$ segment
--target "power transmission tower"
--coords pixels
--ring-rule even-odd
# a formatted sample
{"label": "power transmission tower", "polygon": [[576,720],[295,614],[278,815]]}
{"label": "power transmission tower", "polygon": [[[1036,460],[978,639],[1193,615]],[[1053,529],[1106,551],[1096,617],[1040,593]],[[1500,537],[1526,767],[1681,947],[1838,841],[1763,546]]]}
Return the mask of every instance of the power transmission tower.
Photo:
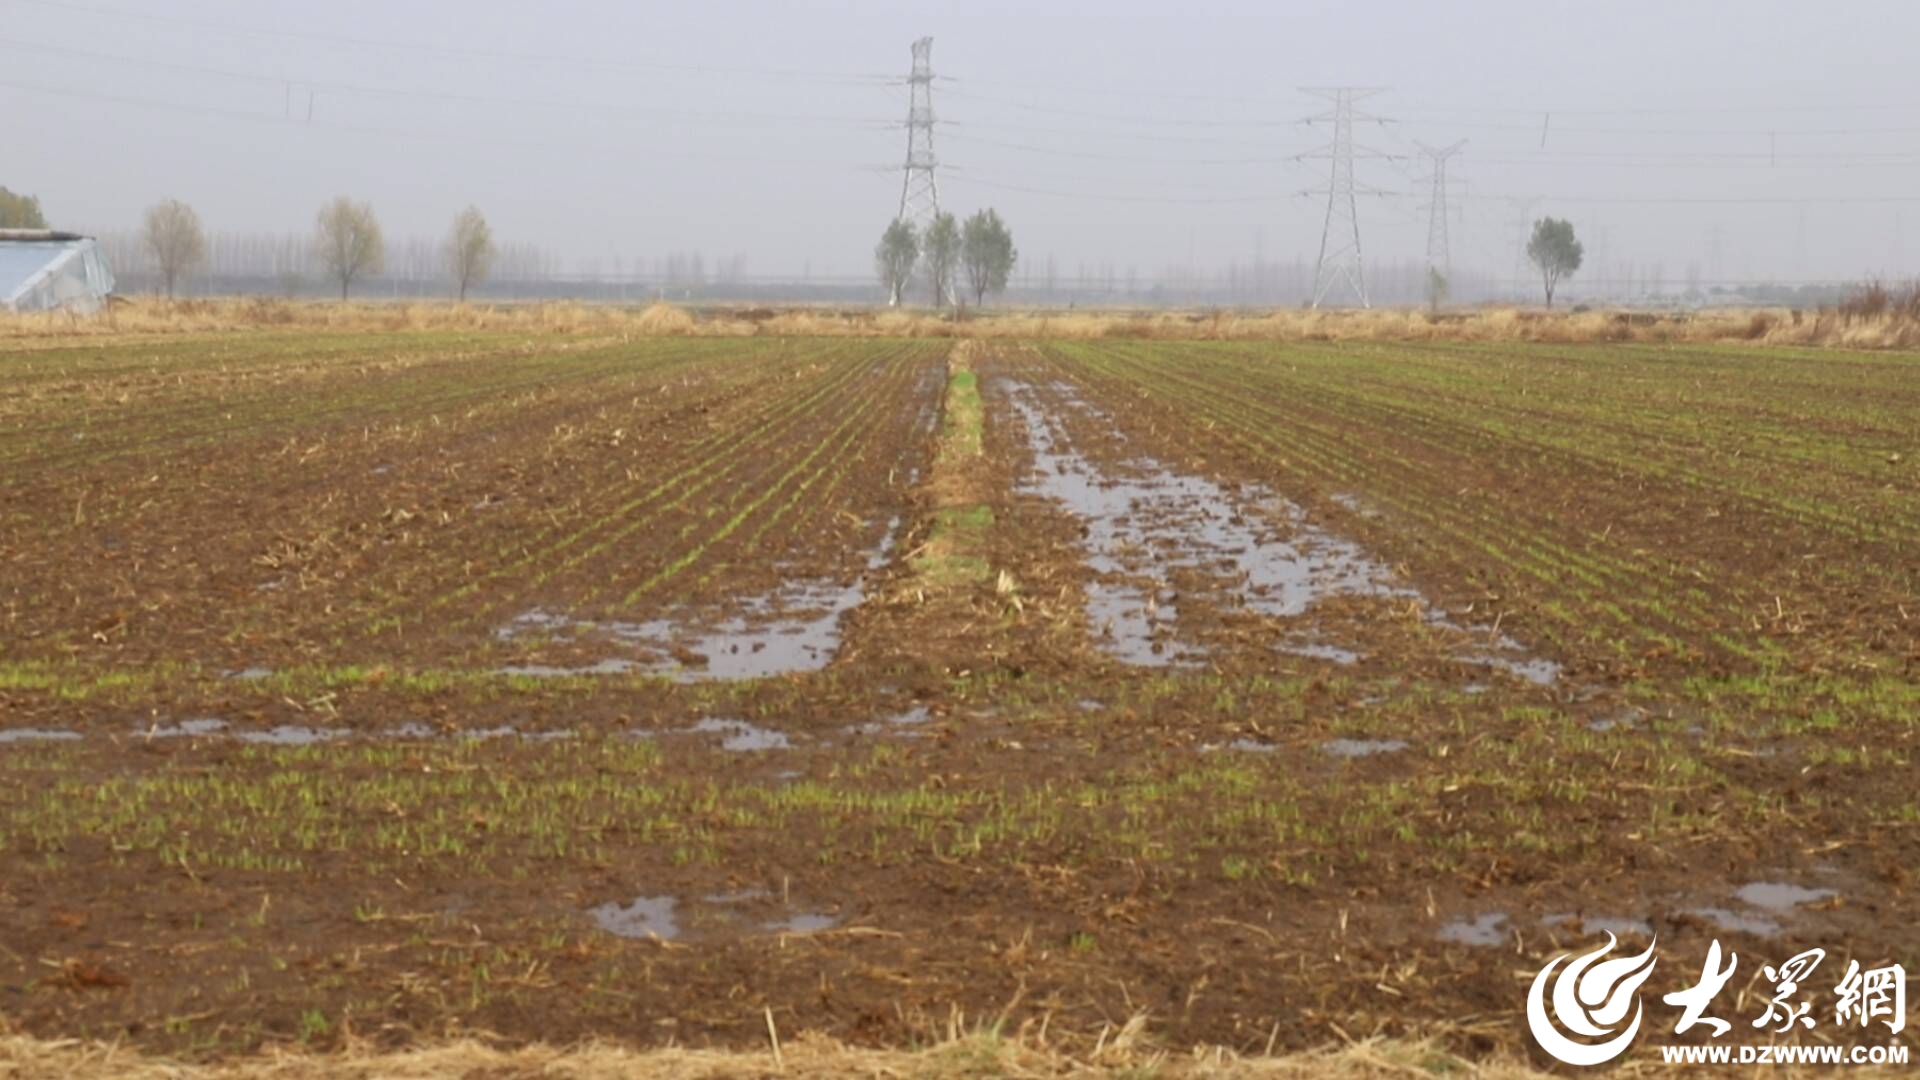
{"label": "power transmission tower", "polygon": [[1383,157],[1388,156],[1356,145],[1352,137],[1355,121],[1381,119],[1357,111],[1355,103],[1382,92],[1379,88],[1340,87],[1336,88],[1302,88],[1303,92],[1331,101],[1331,111],[1308,118],[1307,123],[1332,123],[1332,140],[1325,146],[1302,157],[1329,159],[1331,164],[1328,186],[1309,190],[1307,194],[1326,194],[1328,201],[1319,257],[1316,266],[1312,306],[1318,309],[1337,279],[1345,281],[1363,307],[1371,307],[1365,284],[1363,255],[1356,200],[1357,194],[1382,194],[1357,183],[1354,174],[1355,157]]}
{"label": "power transmission tower", "polygon": [[1436,307],[1440,301],[1440,293],[1451,280],[1446,167],[1449,160],[1464,148],[1467,140],[1461,140],[1447,147],[1437,149],[1418,142],[1414,143],[1431,164],[1431,192],[1425,208],[1429,214],[1429,231],[1427,249],[1428,287],[1433,294],[1431,298]]}
{"label": "power transmission tower", "polygon": [[1530,230],[1533,223],[1532,209],[1542,201],[1540,196],[1513,199],[1518,213],[1516,225],[1516,237],[1511,282],[1516,297],[1523,295],[1523,273],[1527,260],[1527,250],[1530,240]]}
{"label": "power transmission tower", "polygon": [[1795,247],[1795,261],[1793,273],[1789,277],[1790,281],[1797,282],[1813,277],[1808,267],[1807,224],[1806,205],[1802,202],[1797,208],[1797,217]]}
{"label": "power transmission tower", "polygon": [[932,104],[931,37],[924,37],[912,43],[913,68],[908,80],[911,98],[908,116],[908,147],[905,161],[902,192],[897,218],[923,230],[939,212],[939,203],[934,144],[934,113]]}
{"label": "power transmission tower", "polygon": [[1594,249],[1595,274],[1593,284],[1602,300],[1611,300],[1614,292],[1611,237],[1612,226],[1601,224],[1593,227],[1596,238]]}
{"label": "power transmission tower", "polygon": [[[907,124],[908,142],[901,197],[896,219],[910,224],[922,238],[940,212],[934,144],[935,119],[932,102],[931,37],[923,37],[912,44],[913,67],[909,77],[910,101]],[[896,291],[889,303],[896,306],[901,298]]]}

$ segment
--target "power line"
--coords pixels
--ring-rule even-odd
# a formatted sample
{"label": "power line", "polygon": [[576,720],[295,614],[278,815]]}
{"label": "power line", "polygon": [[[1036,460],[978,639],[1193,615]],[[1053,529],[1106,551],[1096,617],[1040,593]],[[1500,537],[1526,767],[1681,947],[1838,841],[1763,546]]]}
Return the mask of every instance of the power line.
{"label": "power line", "polygon": [[956,121],[942,120],[942,126],[970,129],[976,128],[1024,133],[1075,136],[1110,139],[1187,144],[1251,147],[1263,147],[1271,144],[1245,139],[1233,139],[1204,136],[1185,136],[1148,132],[1131,132],[1103,131],[1080,126],[1069,128],[1042,127],[994,122]]}
{"label": "power line", "polygon": [[[950,179],[957,174],[967,178],[982,176],[997,178],[1001,182],[1055,181],[1086,182],[1099,184],[1113,182],[1120,175],[1115,173],[1095,174],[1080,172],[1058,172],[1041,169],[1007,169],[990,166],[960,166],[943,161],[942,173]],[[1136,176],[1126,176],[1127,183],[1144,187],[1203,193],[1226,192],[1236,195],[1247,194],[1242,186],[1209,182]],[[886,166],[887,171],[893,171],[898,166]],[[1298,167],[1298,162],[1288,162]]]}
{"label": "power line", "polygon": [[[1555,203],[1647,205],[1703,205],[1714,206],[1737,205],[1869,205],[1920,203],[1920,195],[1860,196],[1617,196],[1548,195],[1524,197],[1532,200],[1543,199]],[[1516,202],[1523,197],[1505,194],[1480,194],[1459,197],[1475,201]]]}
{"label": "power line", "polygon": [[[1655,136],[1685,136],[1690,137],[1719,135],[1772,136],[1892,135],[1920,133],[1920,127],[1911,126],[1856,128],[1658,128],[1634,127],[1585,127],[1556,124],[1550,129],[1557,134],[1632,135]],[[1541,131],[1541,124],[1507,124],[1493,122],[1448,120],[1450,126],[1486,130],[1495,130],[1533,133]],[[1545,118],[1555,115],[1547,110],[1535,114]]]}
{"label": "power line", "polygon": [[[61,56],[271,85],[292,85],[356,95],[380,96],[488,106],[534,108],[696,120],[707,123],[798,124],[874,130],[897,127],[897,123],[874,118],[671,110],[604,102],[565,101],[376,86],[335,80],[263,74],[0,37],[0,49]],[[1480,156],[1478,160],[1491,164],[1544,167],[1596,164],[1611,167],[1733,168],[1824,167],[1842,164],[1852,167],[1906,168],[1920,166],[1920,156],[1912,152],[1861,152],[1840,160],[1827,153],[1695,152],[1668,154],[1629,151],[1552,151],[1533,156]],[[998,130],[1163,142],[1255,146],[1251,141],[1145,132],[1101,131],[1080,126],[1069,130],[988,122],[962,123],[968,130]],[[1132,122],[1227,127],[1255,126],[1270,127],[1293,126],[1284,121],[1218,121],[1150,120],[1074,110],[1058,110],[979,95],[960,93],[961,97],[1002,102],[1034,111]]]}
{"label": "power line", "polygon": [[1529,244],[1529,232],[1532,222],[1532,210],[1542,200],[1537,196],[1513,197],[1506,200],[1514,204],[1518,215],[1512,274],[1512,279],[1516,282],[1523,282],[1522,274],[1526,261],[1527,248]]}
{"label": "power line", "polygon": [[[439,130],[411,130],[342,124],[321,119],[289,121],[282,112],[267,113],[133,97],[0,79],[0,87],[24,91],[139,108],[243,121],[293,131],[309,129],[404,140],[409,142],[434,141],[462,145],[486,146],[556,153],[577,153],[594,148],[591,144],[550,142],[467,136]],[[668,158],[843,168],[839,163],[811,160],[649,149],[648,155]]]}
{"label": "power line", "polygon": [[1837,155],[1781,155],[1774,161],[1765,154],[1700,155],[1686,158],[1675,157],[1667,158],[1626,154],[1615,156],[1600,154],[1571,159],[1548,156],[1476,156],[1476,161],[1520,167],[1546,167],[1656,169],[1725,169],[1762,170],[1846,167],[1858,169],[1872,168],[1889,169],[1909,168],[1920,165],[1920,151],[1884,154]]}
{"label": "power line", "polygon": [[278,86],[289,85],[348,94],[410,98],[464,104],[555,109],[568,111],[618,113],[713,122],[733,122],[824,125],[877,130],[896,126],[893,122],[870,118],[843,118],[790,114],[768,114],[737,112],[705,112],[661,109],[604,102],[573,102],[548,99],[531,99],[413,89],[391,88],[319,79],[273,76],[145,58],[120,55],[0,38],[0,48],[39,54],[50,54]]}
{"label": "power line", "polygon": [[1402,113],[1538,115],[1542,114],[1607,116],[1622,115],[1694,115],[1727,114],[1883,112],[1920,112],[1920,102],[1904,104],[1878,102],[1867,104],[1825,105],[1796,104],[1792,105],[1743,105],[1630,107],[1606,107],[1602,108],[1535,105],[1528,107],[1500,106],[1418,105],[1396,110]]}
{"label": "power line", "polygon": [[124,20],[261,37],[305,41],[330,45],[402,51],[463,59],[605,69],[776,78],[858,85],[898,81],[886,75],[793,69],[730,67],[652,61],[614,60],[583,56],[472,49],[417,42],[399,42],[324,33],[275,29],[178,16],[159,15],[50,0],[10,0],[15,3],[109,19]]}
{"label": "power line", "polygon": [[1156,204],[1199,205],[1276,202],[1281,198],[1270,194],[1252,194],[1208,197],[1204,196],[1188,197],[1116,195],[1103,194],[1079,190],[1046,189],[979,179],[967,171],[961,171],[960,179],[966,184],[998,190],[1085,201]]}
{"label": "power line", "polygon": [[963,90],[948,89],[946,93],[955,98],[1003,105],[1024,111],[1082,119],[1091,119],[1147,126],[1174,126],[1184,128],[1202,127],[1253,128],[1292,127],[1294,122],[1266,120],[1222,120],[1217,118],[1179,117],[1162,118],[1131,113],[1127,114],[1056,108],[1032,103],[1026,100],[982,95]]}
{"label": "power line", "polygon": [[[984,85],[1020,91],[1046,91],[1093,96],[1121,96],[1136,98],[1141,96],[1139,87],[1074,87],[1055,84],[969,79],[960,80],[942,76],[942,82],[957,82],[964,86]],[[1286,103],[1274,98],[1158,91],[1150,96],[1156,99],[1166,101],[1186,101],[1206,103],[1252,104],[1268,107]]]}
{"label": "power line", "polygon": [[1134,155],[1065,149],[1058,147],[1006,141],[975,136],[964,130],[949,130],[945,137],[975,144],[1050,156],[1121,162],[1216,166],[1234,166],[1264,164],[1289,164],[1299,162],[1301,155],[1195,159],[1158,156]]}

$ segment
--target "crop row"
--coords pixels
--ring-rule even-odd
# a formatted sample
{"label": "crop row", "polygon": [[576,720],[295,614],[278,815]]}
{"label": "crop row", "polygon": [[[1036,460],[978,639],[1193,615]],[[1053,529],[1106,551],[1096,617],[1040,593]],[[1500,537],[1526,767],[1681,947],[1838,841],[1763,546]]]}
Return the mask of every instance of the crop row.
{"label": "crop row", "polygon": [[[573,549],[584,547],[594,555],[608,543],[601,534],[623,522],[645,522],[667,495],[696,493],[731,476],[746,449],[765,449],[813,406],[844,387],[860,372],[858,353],[837,358],[807,352],[799,361],[831,363],[828,373],[818,380],[794,380],[774,389],[764,402],[755,395],[729,425],[709,428],[699,439],[667,447],[663,460],[646,460],[644,469],[635,469],[629,460],[608,453],[567,459],[565,473],[554,478],[564,489],[538,492],[548,504],[574,499],[568,520],[550,513],[513,523],[490,548],[474,549],[463,543],[464,555],[487,568],[476,574],[428,560],[407,561],[392,567],[392,577],[378,577],[367,587],[379,602],[352,615],[376,630],[415,608],[430,613],[506,582],[543,580],[542,570],[555,560],[565,561]],[[749,368],[761,366],[750,356],[740,356],[736,345],[735,366]]]}
{"label": "crop row", "polygon": [[767,392],[751,394],[728,414],[729,423],[708,427],[696,438],[651,445],[637,456],[590,453],[530,479],[528,495],[557,510],[528,505],[499,518],[494,510],[457,520],[428,550],[384,553],[367,581],[326,619],[302,626],[302,637],[342,647],[364,634],[408,636],[423,623],[440,635],[481,639],[512,605],[631,603],[703,559],[712,547],[740,534],[755,541],[791,514],[810,521],[823,487],[835,486],[855,448],[903,432],[912,402],[906,393],[930,354],[926,347],[860,343],[807,352],[800,378],[743,349],[731,362],[783,373]]}
{"label": "crop row", "polygon": [[[1435,460],[1396,450],[1396,443],[1346,411],[1322,411],[1290,393],[1285,399],[1238,370],[1217,371],[1183,358],[1177,373],[1166,363],[1134,364],[1131,357],[1106,354],[1072,366],[1067,372],[1104,381],[1096,392],[1116,392],[1112,380],[1180,409],[1212,435],[1239,447],[1296,484],[1303,481],[1341,493],[1357,492],[1423,540],[1421,569],[1494,567],[1503,592],[1511,594],[1521,587],[1520,574],[1538,589],[1557,590],[1585,575],[1589,586],[1604,585],[1602,571],[1552,543],[1534,514],[1519,519],[1432,482],[1439,475],[1459,475],[1458,466],[1437,469]],[[1579,613],[1548,602],[1535,617],[1568,613],[1579,626],[1507,625],[1508,632],[1536,638],[1549,629],[1564,651],[1597,630],[1616,661],[1665,643],[1645,641],[1645,626],[1619,607]]]}
{"label": "crop row", "polygon": [[[1783,653],[1775,636],[1751,632],[1767,591],[1740,570],[1762,538],[1714,528],[1713,519],[1739,490],[1704,499],[1647,441],[1638,459],[1617,447],[1635,443],[1608,430],[1634,411],[1623,393],[1609,403],[1576,359],[1516,370],[1519,359],[1434,357],[1429,350],[1180,346],[1062,345],[1049,351],[1063,374],[1148,411],[1172,412],[1192,439],[1228,441],[1283,475],[1326,491],[1357,492],[1385,511],[1414,546],[1401,545],[1416,566],[1445,567],[1460,576],[1486,575],[1532,600],[1526,616],[1565,646],[1596,645],[1622,664],[1667,654],[1737,656],[1759,665],[1778,663]],[[1690,517],[1676,506],[1699,513],[1703,537],[1664,537],[1641,529]],[[1594,419],[1551,405],[1557,415],[1514,416],[1542,401],[1557,404],[1577,389]],[[1777,514],[1776,527],[1813,531],[1821,522],[1794,516],[1790,508]],[[1911,582],[1897,571],[1877,581],[1896,595]],[[1814,534],[1830,545],[1859,537]]]}
{"label": "crop row", "polygon": [[[236,413],[221,431],[151,445],[124,466],[36,459],[9,474],[12,492],[0,516],[0,558],[10,552],[6,598],[14,625],[47,643],[86,641],[92,620],[144,596],[232,607],[232,593],[251,590],[263,572],[249,565],[284,538],[344,545],[365,522],[418,499],[457,506],[463,490],[487,492],[502,473],[526,465],[526,433],[586,424],[615,407],[633,429],[655,428],[660,417],[711,409],[726,417],[728,405],[785,382],[778,369],[743,360],[739,343],[673,341],[590,347],[531,357],[515,351],[462,363],[439,353],[398,373],[366,372],[354,363],[328,367],[309,395],[283,383],[249,398],[255,411],[290,410],[286,424]],[[166,426],[150,400],[135,400],[120,408],[124,429],[135,434]],[[596,471],[570,478],[588,492],[612,485],[592,457]],[[246,607],[272,607],[277,597],[261,595]],[[817,350],[801,349],[789,358],[809,363]],[[270,625],[292,625],[285,612],[273,612]],[[50,637],[47,622],[68,628]]]}
{"label": "crop row", "polygon": [[[185,446],[216,444],[256,430],[301,426],[328,415],[360,417],[402,411],[435,395],[448,402],[538,380],[539,364],[524,364],[517,370],[498,362],[525,354],[521,344],[414,341],[384,349],[325,354],[325,361],[286,358],[274,350],[235,357],[214,353],[164,361],[156,358],[140,379],[89,375],[83,366],[65,388],[39,388],[16,403],[18,419],[0,430],[0,461],[27,460],[40,469],[88,464]],[[453,364],[467,370],[467,380],[450,381],[443,370]],[[11,389],[22,374],[10,370],[4,380]]]}

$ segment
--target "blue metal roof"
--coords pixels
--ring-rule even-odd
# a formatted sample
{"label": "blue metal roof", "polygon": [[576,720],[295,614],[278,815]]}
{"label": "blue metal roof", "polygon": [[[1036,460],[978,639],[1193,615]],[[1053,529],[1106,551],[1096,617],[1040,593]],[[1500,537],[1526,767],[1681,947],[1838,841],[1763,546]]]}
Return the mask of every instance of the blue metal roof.
{"label": "blue metal roof", "polygon": [[113,279],[91,238],[53,240],[0,240],[0,307],[28,311],[65,307],[95,310],[113,288]]}
{"label": "blue metal roof", "polygon": [[67,255],[78,246],[73,243],[51,242],[34,242],[28,243],[0,242],[0,300],[11,299],[26,283],[28,279],[42,272],[54,261]]}

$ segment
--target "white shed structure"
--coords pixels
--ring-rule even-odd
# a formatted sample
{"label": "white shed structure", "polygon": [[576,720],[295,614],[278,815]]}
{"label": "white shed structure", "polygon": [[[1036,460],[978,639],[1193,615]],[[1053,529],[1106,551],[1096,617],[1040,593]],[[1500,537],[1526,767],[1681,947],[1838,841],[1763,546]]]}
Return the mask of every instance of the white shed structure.
{"label": "white shed structure", "polygon": [[0,312],[25,313],[64,310],[84,314],[94,313],[105,305],[114,288],[114,278],[96,242],[91,237],[47,230],[0,229]]}

